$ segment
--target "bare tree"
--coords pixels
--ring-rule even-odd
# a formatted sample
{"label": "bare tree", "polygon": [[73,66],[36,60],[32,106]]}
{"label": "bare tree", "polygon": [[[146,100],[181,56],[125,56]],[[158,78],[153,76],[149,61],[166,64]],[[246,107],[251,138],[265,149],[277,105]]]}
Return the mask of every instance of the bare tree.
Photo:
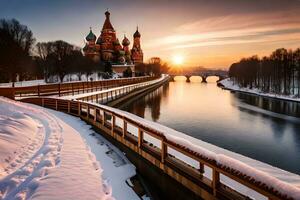
{"label": "bare tree", "polygon": [[0,22],[0,69],[1,73],[6,74],[1,78],[6,77],[6,80],[1,81],[16,81],[16,77],[19,76],[21,80],[30,75],[30,68],[34,66],[32,65],[31,50],[35,40],[32,33],[27,26],[20,24],[16,19],[9,20],[1,19]]}
{"label": "bare tree", "polygon": [[232,64],[229,71],[229,75],[233,81],[243,87],[248,87],[252,88],[253,86],[262,90],[262,91],[276,93],[276,94],[293,95],[299,95],[300,79],[300,52],[299,48],[294,51],[282,48],[276,50],[268,57],[264,57],[260,59],[256,56],[248,58],[244,58],[240,60],[240,62]]}

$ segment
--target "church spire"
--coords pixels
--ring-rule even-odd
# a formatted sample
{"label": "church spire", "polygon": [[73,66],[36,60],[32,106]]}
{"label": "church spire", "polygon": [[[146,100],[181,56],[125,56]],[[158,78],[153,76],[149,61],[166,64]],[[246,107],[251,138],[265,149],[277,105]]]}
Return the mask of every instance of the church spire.
{"label": "church spire", "polygon": [[136,31],[133,36],[134,38],[139,37],[141,37],[141,35],[139,31],[138,30],[138,25]]}
{"label": "church spire", "polygon": [[103,26],[102,30],[108,29],[109,30],[114,30],[114,29],[110,21],[110,12],[107,10],[105,13],[106,18],[104,23]]}

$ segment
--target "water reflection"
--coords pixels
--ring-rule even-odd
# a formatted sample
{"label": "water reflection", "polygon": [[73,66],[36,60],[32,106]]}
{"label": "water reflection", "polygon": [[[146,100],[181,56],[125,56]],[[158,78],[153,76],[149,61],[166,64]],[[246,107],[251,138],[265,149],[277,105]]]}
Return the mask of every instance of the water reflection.
{"label": "water reflection", "polygon": [[176,77],[174,81],[144,96],[140,96],[124,105],[121,109],[125,110],[145,118],[165,125],[194,137],[230,150],[296,173],[300,174],[300,119],[295,117],[300,117],[300,103],[286,102],[251,95],[235,93],[218,88],[215,83],[218,77],[211,77],[207,78],[208,84],[203,84],[200,77],[191,77],[188,84],[185,77]]}
{"label": "water reflection", "polygon": [[145,96],[144,95],[140,96],[138,96],[132,101],[128,102],[120,107],[118,108],[125,110],[130,110],[130,112],[141,117],[145,118],[146,109],[151,115],[151,119],[156,122],[159,119],[160,115],[160,111],[161,103],[162,99],[167,97],[168,94],[169,84],[166,84],[161,87],[149,93]]}
{"label": "water reflection", "polygon": [[254,105],[263,109],[268,110],[274,112],[283,114],[298,117],[300,117],[300,103],[296,102],[286,101],[282,101],[280,100],[267,98],[254,95],[252,95],[241,93],[236,93],[235,95],[244,102],[251,105]]}

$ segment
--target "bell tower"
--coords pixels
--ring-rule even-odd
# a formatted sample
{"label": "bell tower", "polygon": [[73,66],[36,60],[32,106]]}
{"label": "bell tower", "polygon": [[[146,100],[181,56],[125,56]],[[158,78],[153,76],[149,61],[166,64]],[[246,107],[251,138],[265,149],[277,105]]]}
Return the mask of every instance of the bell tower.
{"label": "bell tower", "polygon": [[140,33],[138,30],[138,26],[137,29],[135,33],[133,35],[134,40],[133,42],[133,46],[131,51],[132,59],[134,63],[143,63],[143,54],[140,43],[141,34]]}

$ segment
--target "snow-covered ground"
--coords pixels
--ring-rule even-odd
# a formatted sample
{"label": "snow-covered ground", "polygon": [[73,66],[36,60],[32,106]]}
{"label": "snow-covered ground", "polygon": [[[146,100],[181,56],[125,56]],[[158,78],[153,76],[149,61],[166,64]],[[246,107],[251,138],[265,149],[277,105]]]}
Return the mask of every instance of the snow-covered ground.
{"label": "snow-covered ground", "polygon": [[112,189],[112,194],[115,199],[134,200],[139,200],[139,198],[134,192],[126,183],[126,181],[130,181],[128,179],[136,174],[135,168],[121,151],[113,145],[103,137],[90,128],[92,127],[78,118],[69,115],[64,113],[52,110],[47,110],[58,118],[63,120],[67,124],[68,124],[78,131],[95,156],[97,160],[101,163],[101,167],[103,171],[102,176],[106,184],[110,185]]}
{"label": "snow-covered ground", "polygon": [[[107,200],[116,198],[119,199],[139,199],[131,189],[124,181],[135,173],[135,168],[125,158],[122,154],[108,144],[104,139],[92,137],[94,133],[85,123],[71,116],[36,106],[22,103],[0,97],[0,154],[0,199],[83,199],[103,199]],[[97,145],[100,140],[103,145]],[[88,146],[92,146],[92,153]]]}
{"label": "snow-covered ground", "polygon": [[256,88],[251,88],[253,89],[247,88],[243,88],[239,86],[238,85],[233,83],[234,82],[229,79],[231,78],[227,78],[227,79],[222,80],[218,83],[220,83],[227,89],[231,89],[229,90],[244,92],[253,94],[266,97],[275,98],[284,100],[288,100],[293,101],[300,102],[300,98],[298,98],[292,95],[288,96],[275,94],[273,93],[267,93],[263,92]]}
{"label": "snow-covered ground", "polygon": [[[53,77],[53,81],[52,79],[51,83],[46,83],[44,79],[33,80],[23,81],[19,81],[14,83],[15,87],[29,86],[42,85],[48,84],[59,83],[59,78],[57,77]],[[90,81],[91,78],[94,81],[103,80],[102,76],[98,76],[98,73],[96,72],[88,76],[88,79],[85,74],[81,75],[81,81]],[[63,82],[78,82],[79,80],[77,75],[75,74],[69,74],[64,77]],[[13,83],[11,82],[7,83],[0,83],[0,87],[12,87]],[[115,79],[120,77],[117,73],[113,73],[112,75],[112,79]]]}

